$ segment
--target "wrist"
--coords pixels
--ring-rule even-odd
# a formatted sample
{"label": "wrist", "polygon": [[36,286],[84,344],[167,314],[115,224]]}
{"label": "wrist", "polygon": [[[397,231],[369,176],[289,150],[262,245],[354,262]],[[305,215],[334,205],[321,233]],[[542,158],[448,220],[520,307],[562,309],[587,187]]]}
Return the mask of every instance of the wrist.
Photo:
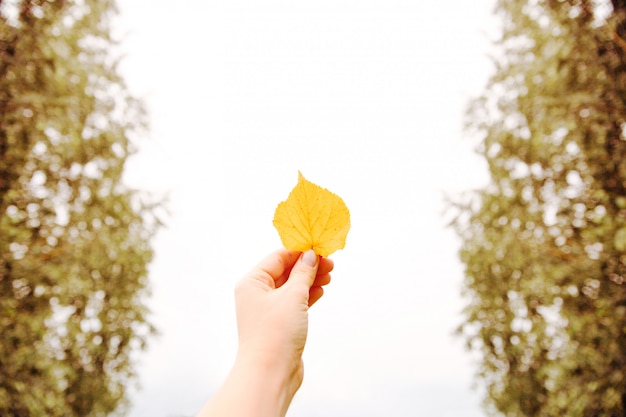
{"label": "wrist", "polygon": [[239,383],[247,387],[248,394],[246,402],[250,405],[250,410],[265,411],[259,415],[269,416],[284,416],[295,394],[301,385],[303,378],[302,362],[299,358],[296,364],[281,358],[276,358],[275,355],[239,350],[231,375]]}

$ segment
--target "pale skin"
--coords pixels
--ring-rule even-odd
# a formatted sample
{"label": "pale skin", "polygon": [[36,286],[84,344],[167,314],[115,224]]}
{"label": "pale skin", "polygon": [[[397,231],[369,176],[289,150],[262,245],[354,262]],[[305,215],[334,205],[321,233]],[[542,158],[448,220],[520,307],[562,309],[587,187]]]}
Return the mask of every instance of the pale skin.
{"label": "pale skin", "polygon": [[303,253],[281,249],[265,258],[237,284],[235,295],[239,345],[235,362],[228,376],[219,390],[195,417],[283,417],[302,382],[304,373],[302,355],[307,337],[309,307],[323,296],[323,286],[330,282],[330,274],[334,265],[330,259],[319,257],[312,251]]}

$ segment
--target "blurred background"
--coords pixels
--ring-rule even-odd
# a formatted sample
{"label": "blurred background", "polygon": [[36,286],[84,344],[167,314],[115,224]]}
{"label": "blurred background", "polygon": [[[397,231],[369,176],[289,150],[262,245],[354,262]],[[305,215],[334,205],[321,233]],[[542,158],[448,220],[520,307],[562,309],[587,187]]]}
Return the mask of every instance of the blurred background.
{"label": "blurred background", "polygon": [[472,362],[453,330],[460,324],[462,267],[458,259],[459,242],[446,225],[444,198],[486,182],[486,168],[471,152],[476,144],[463,137],[463,112],[470,98],[480,92],[490,72],[489,35],[495,28],[491,1],[445,3],[434,1],[209,2],[189,1],[176,5],[135,0],[120,2],[126,55],[121,69],[130,87],[148,102],[152,128],[150,139],[130,162],[126,180],[135,187],[169,193],[170,217],[156,239],[156,257],[151,266],[153,320],[161,333],[140,360],[141,391],[134,394],[132,415],[192,415],[219,385],[229,369],[237,347],[232,294],[235,282],[267,253],[282,245],[272,225],[273,211],[295,185],[298,169],[309,179],[340,195],[351,209],[352,226],[345,249],[331,256],[337,262],[331,287],[312,313],[310,336],[305,354],[306,380],[291,409],[292,415],[385,415],[478,416],[480,395],[471,389]]}
{"label": "blurred background", "polygon": [[626,133],[626,3],[621,0],[488,0],[440,2],[432,0],[247,1],[41,0],[0,0],[0,346],[0,416],[193,416],[219,387],[234,360],[237,342],[233,295],[234,284],[263,257],[282,245],[271,221],[276,207],[296,184],[298,173],[341,196],[351,211],[351,228],[345,249],[332,255],[336,266],[323,299],[311,310],[305,381],[290,409],[290,415],[405,416],[623,416],[626,407]]}

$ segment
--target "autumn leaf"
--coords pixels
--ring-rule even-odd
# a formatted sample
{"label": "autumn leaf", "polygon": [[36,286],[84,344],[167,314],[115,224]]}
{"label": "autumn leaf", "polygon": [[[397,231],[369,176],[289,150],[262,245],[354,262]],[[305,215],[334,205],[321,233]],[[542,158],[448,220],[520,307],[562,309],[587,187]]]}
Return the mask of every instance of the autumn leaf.
{"label": "autumn leaf", "polygon": [[350,228],[350,213],[344,201],[337,195],[305,179],[300,172],[298,182],[285,201],[278,204],[274,216],[273,223],[285,248],[302,252],[312,249],[319,255],[326,257],[337,250],[344,248],[348,232]]}

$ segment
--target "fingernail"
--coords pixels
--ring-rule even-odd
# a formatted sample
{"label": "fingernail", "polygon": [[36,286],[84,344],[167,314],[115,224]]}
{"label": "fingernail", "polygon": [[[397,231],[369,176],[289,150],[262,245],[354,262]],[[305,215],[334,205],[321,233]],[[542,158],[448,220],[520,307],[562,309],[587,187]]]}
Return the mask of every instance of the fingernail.
{"label": "fingernail", "polygon": [[316,265],[318,258],[317,254],[312,250],[308,250],[303,254],[302,258],[302,262],[307,265],[311,267],[313,267]]}

